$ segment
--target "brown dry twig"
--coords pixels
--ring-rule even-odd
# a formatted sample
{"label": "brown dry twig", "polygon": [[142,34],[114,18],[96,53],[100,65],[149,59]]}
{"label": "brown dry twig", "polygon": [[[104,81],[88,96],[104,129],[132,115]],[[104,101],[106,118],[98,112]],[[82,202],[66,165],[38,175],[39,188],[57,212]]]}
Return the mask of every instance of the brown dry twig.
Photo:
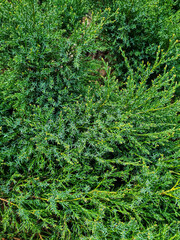
{"label": "brown dry twig", "polygon": [[5,199],[1,198],[0,199],[2,201],[8,203],[17,207],[19,207],[17,205]]}
{"label": "brown dry twig", "polygon": [[41,240],[43,240],[43,239],[40,233],[39,232],[39,236]]}

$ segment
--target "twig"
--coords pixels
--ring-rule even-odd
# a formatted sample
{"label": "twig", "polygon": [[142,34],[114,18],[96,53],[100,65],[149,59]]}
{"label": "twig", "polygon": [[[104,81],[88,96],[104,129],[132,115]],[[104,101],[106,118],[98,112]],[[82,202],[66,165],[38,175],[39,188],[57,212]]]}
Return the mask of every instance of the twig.
{"label": "twig", "polygon": [[10,203],[10,204],[15,206],[18,207],[17,205],[5,199],[1,198],[0,199],[0,200],[6,202],[6,203]]}
{"label": "twig", "polygon": [[41,240],[43,240],[43,239],[40,233],[39,232],[39,236]]}

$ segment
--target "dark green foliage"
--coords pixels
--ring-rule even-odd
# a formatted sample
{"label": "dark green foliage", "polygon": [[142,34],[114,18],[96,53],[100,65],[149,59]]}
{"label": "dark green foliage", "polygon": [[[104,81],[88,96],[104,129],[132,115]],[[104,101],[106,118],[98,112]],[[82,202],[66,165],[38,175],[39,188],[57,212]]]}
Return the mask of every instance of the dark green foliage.
{"label": "dark green foliage", "polygon": [[[31,0],[7,1],[0,2],[0,72],[0,219],[0,237],[7,239],[37,239],[108,240],[131,239],[140,240],[149,239],[160,240],[179,239],[180,232],[179,211],[180,204],[179,125],[179,118],[178,114],[180,105],[177,94],[178,83],[178,20],[174,21],[173,26],[165,21],[178,14],[172,1],[157,2],[152,0],[144,1],[105,1],[103,11],[102,2],[66,0],[39,1]],[[82,20],[86,15],[90,22]],[[99,74],[102,68],[106,74]]]}
{"label": "dark green foliage", "polygon": [[[126,79],[127,75],[127,69],[124,64],[119,47],[120,46],[124,49],[129,60],[132,66],[136,68],[142,60],[146,62],[154,62],[157,50],[160,44],[164,50],[167,50],[169,46],[169,39],[173,36],[176,40],[180,34],[180,28],[177,23],[180,16],[180,12],[173,9],[175,5],[174,1],[169,0],[167,1],[149,1],[145,0],[139,1],[129,0],[125,1],[113,0],[115,1],[109,1],[108,7],[109,6],[112,12],[118,10],[118,14],[114,16],[114,22],[105,27],[103,32],[104,36],[104,41],[106,41],[108,45],[108,50],[116,56],[116,61],[112,62],[113,67],[115,63],[116,74],[122,79]],[[169,55],[175,54],[177,49],[175,47]],[[101,3],[99,8],[106,7],[102,0],[102,5]],[[157,69],[157,73],[161,70]]]}

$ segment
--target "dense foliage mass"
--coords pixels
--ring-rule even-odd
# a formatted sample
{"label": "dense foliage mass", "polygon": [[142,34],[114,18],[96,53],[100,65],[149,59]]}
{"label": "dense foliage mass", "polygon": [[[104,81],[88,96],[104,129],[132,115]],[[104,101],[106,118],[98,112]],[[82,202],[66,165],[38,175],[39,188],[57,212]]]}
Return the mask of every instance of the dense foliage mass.
{"label": "dense foliage mass", "polygon": [[142,240],[146,239],[161,240],[180,239],[180,187],[179,134],[178,115],[180,104],[178,98],[179,67],[178,62],[180,29],[178,21],[180,14],[178,1],[166,0],[154,0],[128,1],[48,0],[0,0],[0,169],[0,235],[1,239],[104,240],[131,240]]}

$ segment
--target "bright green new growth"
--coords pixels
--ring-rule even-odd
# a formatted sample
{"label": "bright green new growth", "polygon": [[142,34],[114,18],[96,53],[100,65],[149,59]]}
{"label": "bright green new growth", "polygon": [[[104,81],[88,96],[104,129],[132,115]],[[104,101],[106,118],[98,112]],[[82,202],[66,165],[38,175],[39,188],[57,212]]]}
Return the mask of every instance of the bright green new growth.
{"label": "bright green new growth", "polygon": [[[93,1],[72,1],[68,0],[36,1],[1,1],[0,16],[0,52],[0,71],[0,192],[0,237],[7,239],[17,238],[22,239],[108,240],[131,239],[140,240],[149,239],[160,240],[179,239],[180,231],[179,216],[180,196],[179,133],[178,115],[180,104],[177,94],[177,78],[178,56],[179,47],[176,34],[171,38],[172,32],[159,42],[164,48],[164,52],[160,46],[151,52],[150,46],[143,46],[143,51],[139,53],[140,38],[137,45],[128,38],[129,44],[125,41],[127,34],[120,42],[115,21],[123,16],[128,17],[131,23],[126,28],[132,29],[132,22],[135,21],[137,33],[145,26],[144,43],[148,30],[153,31],[148,26],[150,20],[145,18],[141,23],[138,8],[142,3],[127,0],[127,5],[121,6],[121,1],[112,1],[110,10],[107,0],[103,11],[99,11],[98,4],[103,8],[99,0],[93,5]],[[173,2],[165,1],[167,11],[159,17],[166,18],[179,13],[173,12]],[[160,2],[148,0],[147,5],[161,8],[161,12],[164,7]],[[91,19],[90,24],[82,22],[82,18],[87,15]],[[103,68],[106,73],[104,77],[98,71]],[[135,4],[126,12],[128,4]],[[146,56],[141,58],[139,54],[146,52]],[[155,10],[149,14],[154,19]],[[99,52],[103,54],[103,58],[97,57]],[[153,35],[149,44],[154,44]],[[123,27],[120,19],[118,28]],[[145,8],[144,17],[149,13]],[[117,66],[113,64],[115,57]]]}

